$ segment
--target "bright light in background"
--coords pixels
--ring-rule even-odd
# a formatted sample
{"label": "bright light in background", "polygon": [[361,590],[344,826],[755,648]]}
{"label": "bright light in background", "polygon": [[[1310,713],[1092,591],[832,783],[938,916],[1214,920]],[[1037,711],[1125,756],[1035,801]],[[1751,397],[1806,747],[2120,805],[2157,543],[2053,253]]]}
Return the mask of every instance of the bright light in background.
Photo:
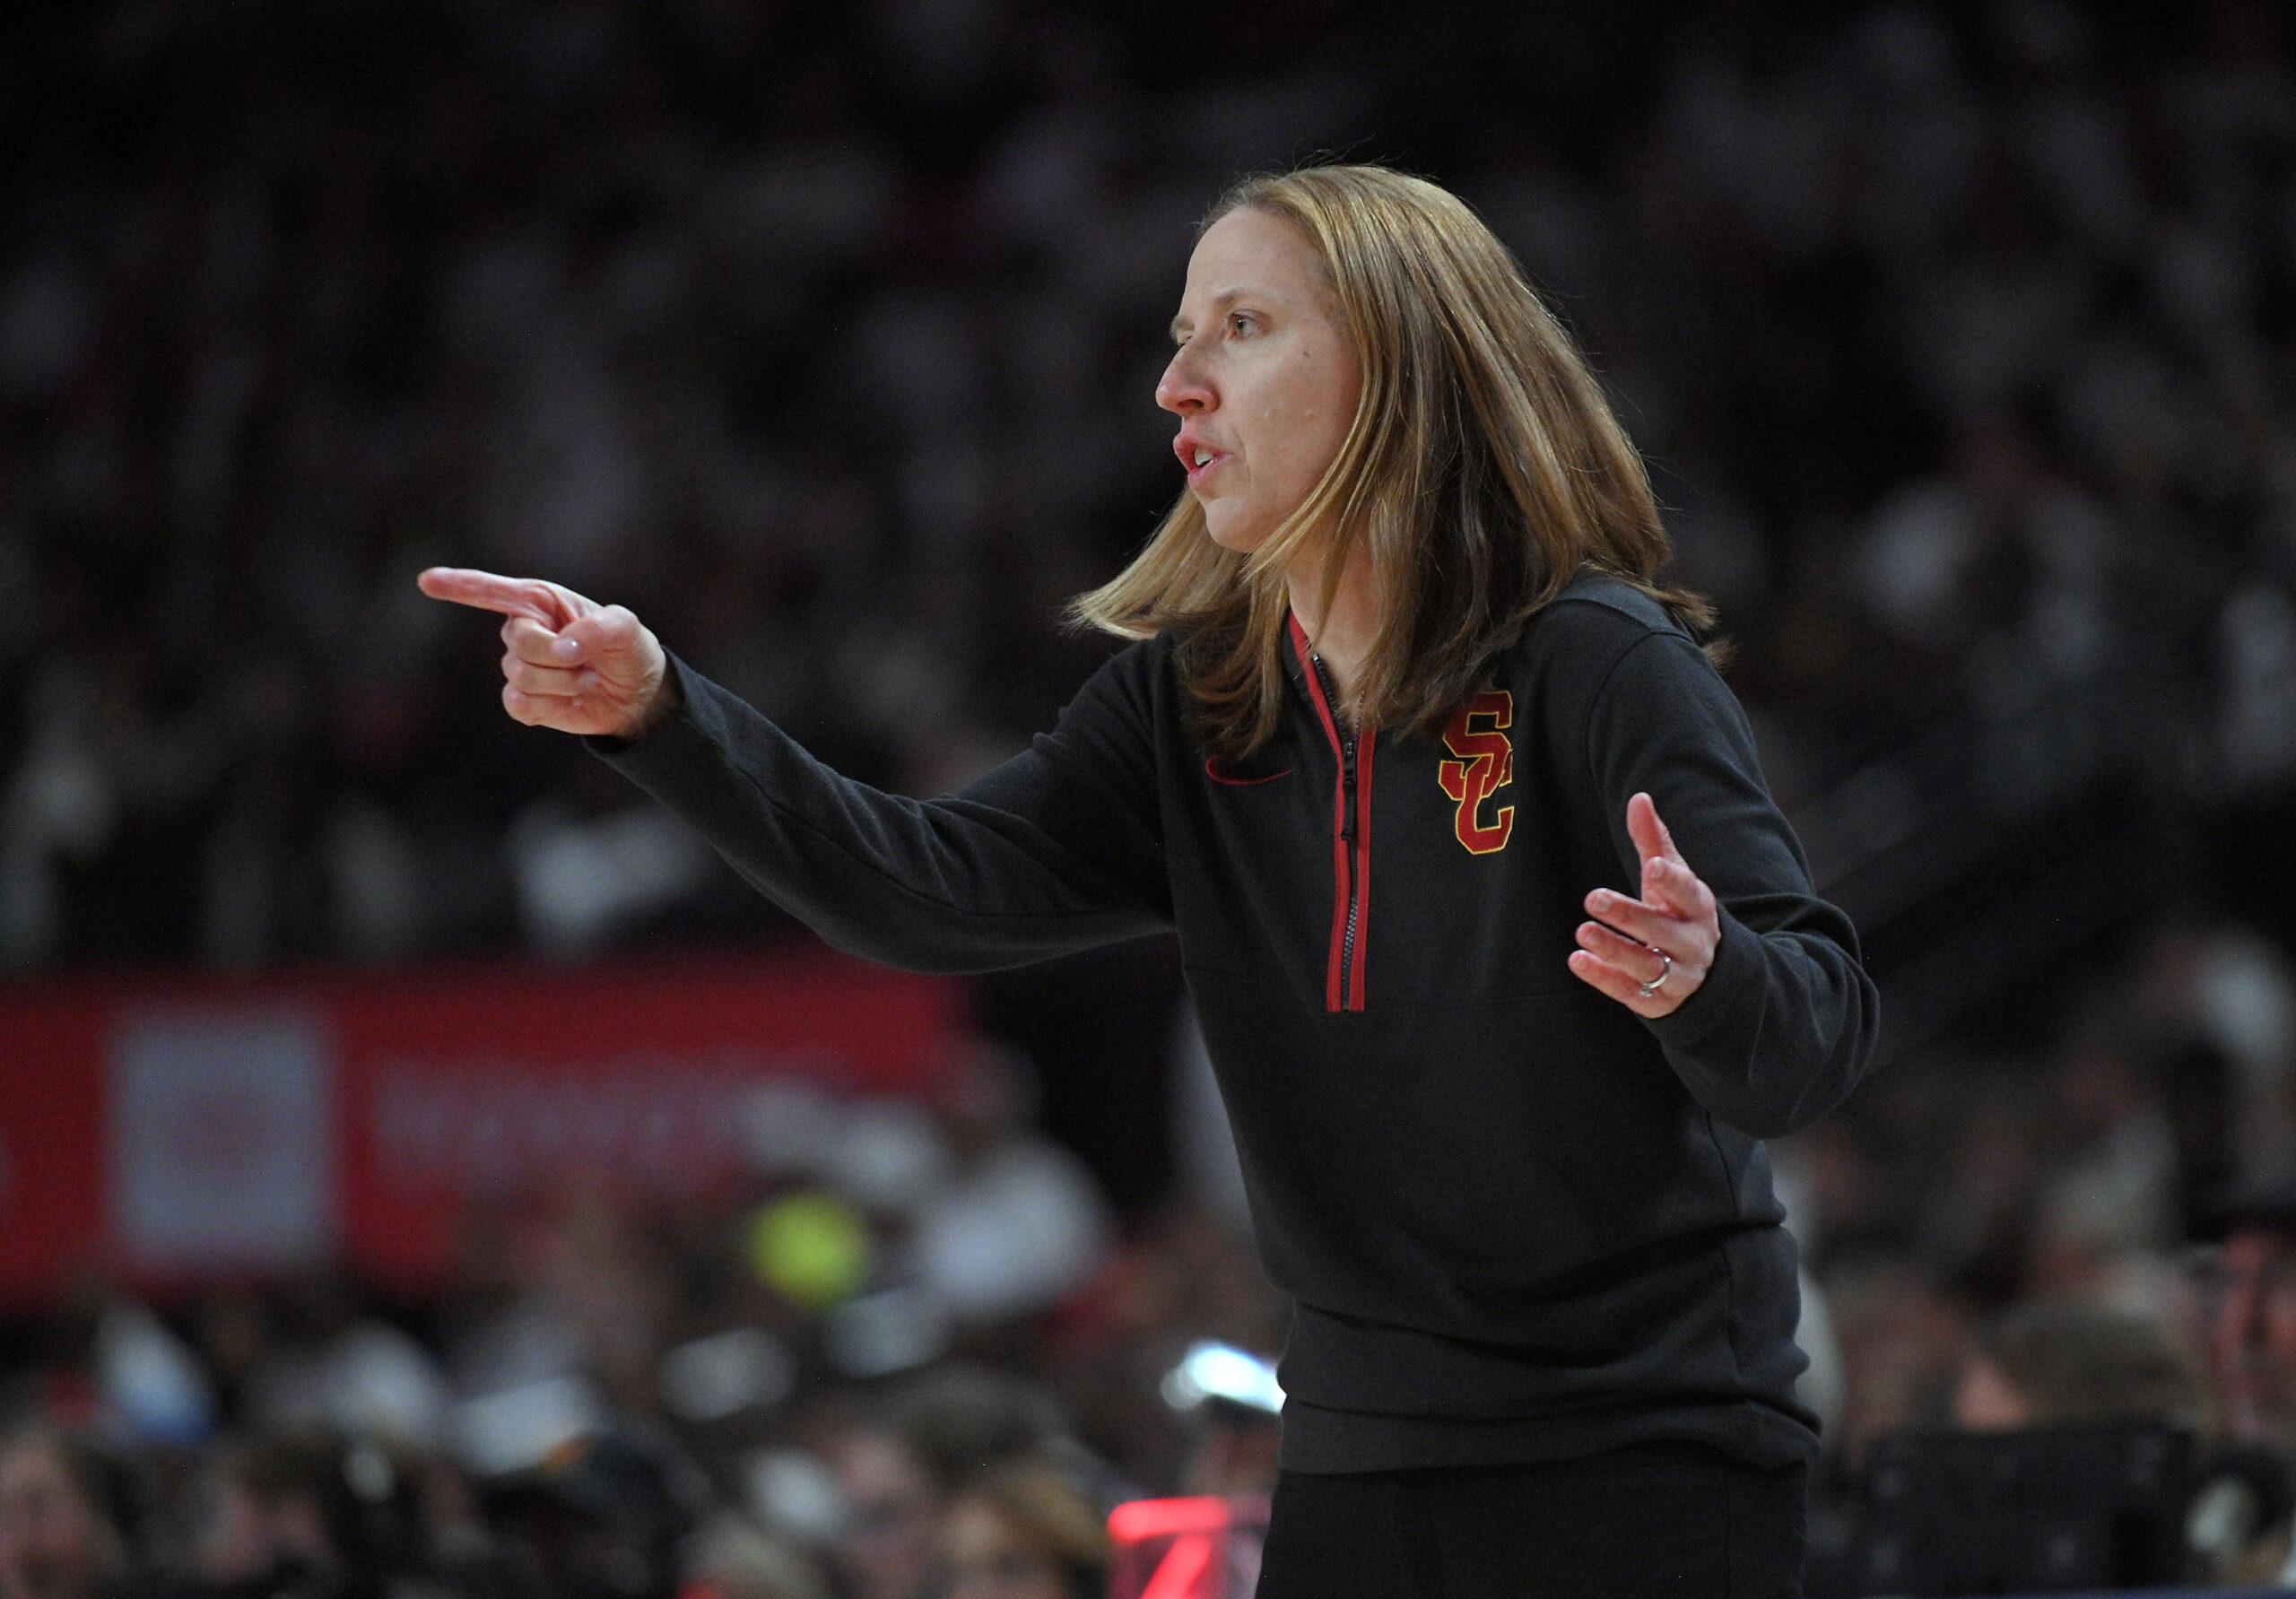
{"label": "bright light in background", "polygon": [[1224,1400],[1273,1414],[1281,1412],[1284,1397],[1273,1363],[1229,1344],[1204,1340],[1193,1345],[1161,1384],[1162,1397],[1176,1410],[1187,1411],[1210,1399]]}

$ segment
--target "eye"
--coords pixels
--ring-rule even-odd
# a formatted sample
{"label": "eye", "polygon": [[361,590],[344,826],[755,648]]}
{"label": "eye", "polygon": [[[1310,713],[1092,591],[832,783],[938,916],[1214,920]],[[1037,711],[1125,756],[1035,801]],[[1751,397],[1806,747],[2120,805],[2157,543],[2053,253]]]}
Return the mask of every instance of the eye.
{"label": "eye", "polygon": [[1239,311],[1231,313],[1228,322],[1230,331],[1239,336],[1246,336],[1257,330],[1257,320],[1251,313]]}

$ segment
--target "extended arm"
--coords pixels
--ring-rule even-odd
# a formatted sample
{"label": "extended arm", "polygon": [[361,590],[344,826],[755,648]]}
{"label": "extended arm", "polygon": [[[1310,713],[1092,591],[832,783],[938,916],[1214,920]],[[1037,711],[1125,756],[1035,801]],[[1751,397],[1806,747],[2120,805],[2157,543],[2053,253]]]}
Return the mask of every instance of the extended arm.
{"label": "extended arm", "polygon": [[745,878],[839,947],[902,967],[941,971],[991,969],[1158,930],[1169,926],[1144,691],[1137,662],[1120,656],[1098,673],[1048,734],[955,796],[924,802],[889,795],[832,772],[750,707],[667,655],[629,612],[596,605],[557,587],[437,568],[422,578],[425,593],[505,613],[504,705],[520,721],[590,735],[592,748],[702,833]]}
{"label": "extended arm", "polygon": [[834,773],[748,705],[673,658],[670,673],[682,704],[638,741],[593,740],[593,749],[703,834],[743,876],[839,948],[914,970],[987,970],[1165,929],[1170,926],[1150,777],[1128,753],[1122,668],[1115,661],[1100,671],[1048,735],[957,795],[928,801],[891,795]]}

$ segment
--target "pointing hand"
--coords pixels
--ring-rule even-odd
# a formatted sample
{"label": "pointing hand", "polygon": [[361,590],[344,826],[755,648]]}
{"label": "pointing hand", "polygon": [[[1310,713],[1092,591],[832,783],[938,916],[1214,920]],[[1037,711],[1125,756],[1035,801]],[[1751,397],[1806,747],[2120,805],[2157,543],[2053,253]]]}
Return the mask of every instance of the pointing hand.
{"label": "pointing hand", "polygon": [[639,735],[673,708],[665,653],[654,635],[622,605],[603,606],[562,587],[542,580],[516,579],[467,569],[435,567],[420,573],[418,584],[424,595],[503,614],[503,706],[519,722],[580,734]]}

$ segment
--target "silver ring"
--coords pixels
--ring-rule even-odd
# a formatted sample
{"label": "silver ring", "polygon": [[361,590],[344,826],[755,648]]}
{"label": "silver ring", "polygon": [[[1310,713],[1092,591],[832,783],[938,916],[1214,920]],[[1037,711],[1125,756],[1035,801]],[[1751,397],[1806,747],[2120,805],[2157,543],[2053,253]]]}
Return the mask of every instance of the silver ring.
{"label": "silver ring", "polygon": [[1654,997],[1670,977],[1673,964],[1671,955],[1662,950],[1653,949],[1652,952],[1658,954],[1663,964],[1661,971],[1655,978],[1639,985],[1638,992],[1639,996],[1646,999]]}

